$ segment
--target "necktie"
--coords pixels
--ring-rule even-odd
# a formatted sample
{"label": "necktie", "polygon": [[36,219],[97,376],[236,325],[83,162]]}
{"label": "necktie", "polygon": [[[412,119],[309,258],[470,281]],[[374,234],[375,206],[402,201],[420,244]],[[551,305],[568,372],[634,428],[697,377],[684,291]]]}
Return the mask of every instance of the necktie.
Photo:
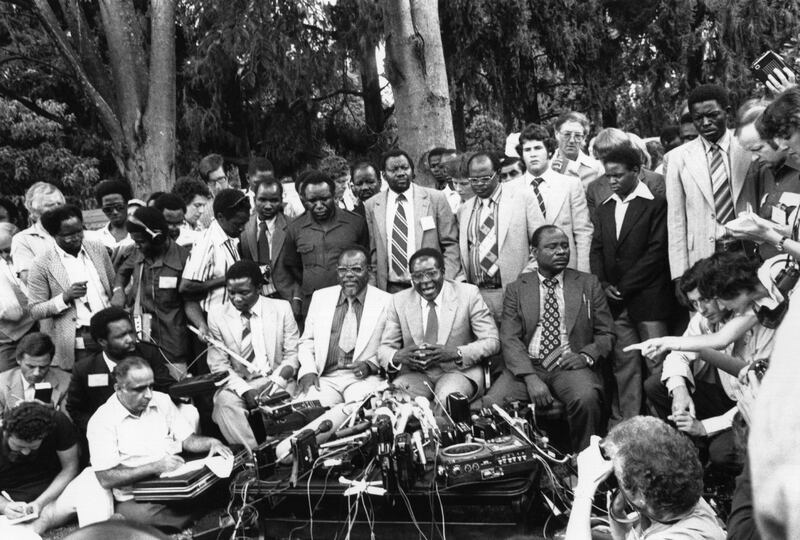
{"label": "necktie", "polygon": [[404,205],[406,198],[402,193],[397,196],[397,203],[392,232],[391,267],[396,276],[401,276],[405,275],[407,264],[408,226]]}
{"label": "necktie", "polygon": [[544,358],[548,355],[560,345],[559,329],[560,323],[560,317],[555,288],[558,280],[545,278],[543,282],[547,290],[544,305],[544,316],[542,322],[542,331],[539,349],[539,358]]}
{"label": "necktie", "polygon": [[495,227],[494,211],[490,199],[482,203],[484,217],[483,221],[479,226],[477,235],[479,248],[478,250],[479,264],[481,271],[490,277],[494,276],[498,269],[496,262],[498,258],[498,253],[497,236],[494,231]]}
{"label": "necktie", "polygon": [[249,310],[241,313],[242,319],[242,330],[240,351],[243,358],[251,363],[255,358],[255,354],[252,343],[251,320],[252,314]]}
{"label": "necktie", "polygon": [[424,338],[424,342],[428,344],[438,344],[438,319],[435,308],[436,306],[435,301],[428,301],[428,314]]}
{"label": "necktie", "polygon": [[259,225],[257,241],[258,262],[265,265],[271,261],[271,255],[269,243],[266,233],[267,227],[266,221],[258,220]]}
{"label": "necktie", "polygon": [[722,152],[719,146],[715,144],[711,146],[710,153],[711,153],[710,168],[715,205],[718,223],[723,224],[727,223],[733,216],[734,212],[732,197],[727,174],[723,160]]}
{"label": "necktie", "polygon": [[545,180],[542,178],[537,176],[531,183],[534,193],[535,194],[543,217],[546,219],[546,209],[543,197],[540,190],[539,185]]}
{"label": "necktie", "polygon": [[339,346],[343,352],[348,353],[354,350],[357,336],[358,325],[357,317],[353,305],[353,300],[348,299],[348,308],[342,324],[339,341]]}

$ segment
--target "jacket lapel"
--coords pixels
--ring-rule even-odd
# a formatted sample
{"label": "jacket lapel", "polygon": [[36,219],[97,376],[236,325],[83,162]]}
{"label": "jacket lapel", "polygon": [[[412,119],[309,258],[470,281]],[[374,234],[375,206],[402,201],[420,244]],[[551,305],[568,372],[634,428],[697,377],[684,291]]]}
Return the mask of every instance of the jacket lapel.
{"label": "jacket lapel", "polygon": [[604,246],[614,246],[615,251],[619,244],[616,237],[615,214],[616,200],[611,200],[604,203],[597,209],[596,214],[597,218],[602,225],[603,231],[603,242]]}
{"label": "jacket lapel", "polygon": [[429,194],[418,186],[414,186],[414,193],[415,243],[415,251],[421,248],[424,232],[421,223],[421,217],[429,215],[430,203],[430,199]]}
{"label": "jacket lapel", "polygon": [[388,190],[380,193],[375,199],[373,210],[375,217],[375,228],[377,232],[378,239],[376,240],[376,244],[381,245],[387,245],[387,238],[386,223],[388,199]]}
{"label": "jacket lapel", "polygon": [[277,214],[275,224],[275,229],[272,235],[272,241],[270,246],[272,267],[274,268],[277,263],[278,256],[282,249],[286,236],[287,219],[282,212]]}
{"label": "jacket lapel", "polygon": [[738,201],[744,186],[747,171],[752,161],[751,154],[742,147],[734,136],[731,136],[730,149],[730,153],[731,183],[734,207]]}
{"label": "jacket lapel", "polygon": [[[323,371],[327,360],[330,337],[336,306],[341,289],[340,286],[336,288],[322,293],[328,295],[321,304],[324,307],[314,314],[314,333],[315,357],[320,373]],[[362,322],[364,315],[362,312]]]}
{"label": "jacket lapel", "polygon": [[365,297],[353,355],[354,359],[359,357],[363,352],[367,345],[374,331],[381,313],[382,307],[378,301],[375,290],[368,285]]}
{"label": "jacket lapel", "polygon": [[[511,209],[513,206],[513,198],[516,193],[508,187],[504,185],[498,203],[498,210],[497,214],[498,218],[497,228],[498,248],[498,253],[501,251],[510,226],[512,214]],[[522,197],[521,192],[517,195]]]}
{"label": "jacket lapel", "polygon": [[575,272],[568,269],[564,271],[564,282],[565,319],[566,331],[569,336],[575,324],[578,315],[583,306],[582,292],[577,286],[576,280],[579,275]]}
{"label": "jacket lapel", "polygon": [[415,344],[421,344],[424,340],[424,331],[422,325],[422,308],[419,295],[414,290],[412,294],[406,295],[407,301],[405,306],[404,313],[411,337]]}
{"label": "jacket lapel", "polygon": [[[102,257],[102,253],[95,250],[89,243],[88,246],[87,252],[97,271],[98,276],[109,298],[111,298],[112,294],[111,285],[108,279],[108,276],[105,271],[105,265]],[[101,250],[106,248],[99,246]]]}
{"label": "jacket lapel", "polygon": [[443,285],[442,304],[440,308],[440,318],[438,332],[438,344],[446,344],[451,333],[458,305],[458,299],[455,294],[454,287],[450,282],[445,281]]}
{"label": "jacket lapel", "polygon": [[66,291],[71,286],[70,280],[62,261],[58,253],[55,249],[51,249],[49,253],[50,253],[51,264],[48,265],[51,273],[58,284],[62,287],[62,291]]}
{"label": "jacket lapel", "polygon": [[631,231],[644,212],[646,207],[645,201],[639,197],[637,197],[629,203],[627,210],[625,214],[617,243],[618,248],[624,241],[626,237]]}
{"label": "jacket lapel", "polygon": [[703,144],[700,137],[698,137],[687,144],[686,154],[684,162],[684,166],[711,207],[715,208],[710,175],[707,158],[705,154]]}
{"label": "jacket lapel", "polygon": [[276,349],[278,341],[276,337],[278,323],[282,325],[277,319],[277,313],[268,309],[267,302],[261,297],[259,300],[260,307],[261,329],[265,349],[266,363],[268,367],[276,365],[277,353]]}
{"label": "jacket lapel", "polygon": [[548,188],[543,196],[545,202],[547,223],[551,224],[556,223],[556,219],[559,214],[567,195],[566,185],[561,184],[556,180],[548,182]]}
{"label": "jacket lapel", "polygon": [[527,335],[526,342],[531,340],[539,321],[540,305],[541,300],[539,292],[539,277],[538,272],[534,271],[521,278],[524,286],[520,288],[520,293],[519,302],[521,305],[523,318],[526,322],[525,327]]}
{"label": "jacket lapel", "polygon": [[258,261],[257,236],[257,217],[254,213],[248,221],[243,232],[240,236],[240,244],[242,248],[246,247],[249,252],[252,259],[260,263],[262,261]]}

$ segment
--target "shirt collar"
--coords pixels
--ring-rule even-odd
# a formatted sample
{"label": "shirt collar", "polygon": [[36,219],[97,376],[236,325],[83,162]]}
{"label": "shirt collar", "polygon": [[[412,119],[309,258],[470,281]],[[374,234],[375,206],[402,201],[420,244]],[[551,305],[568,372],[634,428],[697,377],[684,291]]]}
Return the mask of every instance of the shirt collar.
{"label": "shirt collar", "polygon": [[[498,204],[502,191],[502,184],[498,183],[495,189],[491,195],[488,199],[490,201],[494,204]],[[476,204],[479,206],[483,204],[486,200],[476,196]]]}
{"label": "shirt collar", "polygon": [[[445,288],[448,284],[446,280],[443,284],[442,288],[437,296],[434,300],[434,302],[437,307],[441,307],[443,302],[443,296]],[[427,308],[428,304],[428,300],[423,297],[417,293],[420,301],[420,303],[423,308]]]}
{"label": "shirt collar", "polygon": [[[559,272],[554,278],[550,278],[556,280],[558,286],[563,286],[563,272]],[[539,273],[537,269],[537,273],[540,281],[540,285],[543,286],[544,284],[544,279],[547,279],[540,273]]]}
{"label": "shirt collar", "polygon": [[699,136],[703,145],[705,153],[708,154],[713,144],[719,147],[723,152],[728,153],[730,147],[731,141],[731,137],[730,132],[726,129],[722,136],[716,143],[712,143],[708,141],[701,135]]}
{"label": "shirt collar", "polygon": [[22,370],[21,369],[19,374],[23,389],[24,390],[26,390],[34,387],[35,385],[26,380],[22,372]]}
{"label": "shirt collar", "polygon": [[626,196],[623,201],[615,192],[604,202],[614,200],[618,203],[628,203],[639,197],[648,200],[653,200],[654,196],[645,183],[639,180],[633,191]]}
{"label": "shirt collar", "polygon": [[58,244],[54,242],[55,248],[58,255],[60,259],[64,260],[70,257],[78,259],[83,255],[89,256],[88,255],[85,250],[85,246],[82,242],[81,248],[77,256],[73,256],[62,249]]}
{"label": "shirt collar", "polygon": [[[356,295],[355,299],[359,302],[362,307],[364,304],[366,293],[368,286],[366,286]],[[337,304],[337,307],[343,305],[347,303],[347,298],[343,290],[341,290]]]}
{"label": "shirt collar", "polygon": [[109,403],[117,423],[127,418],[140,419],[148,409],[157,409],[157,405],[154,399],[151,399],[143,413],[137,416],[132,413],[120,402],[116,392],[116,390],[107,403]]}
{"label": "shirt collar", "polygon": [[[388,197],[387,202],[392,205],[396,203],[397,198],[399,194],[390,189],[387,189],[387,195]],[[407,201],[413,201],[413,191],[415,186],[412,181],[408,189],[402,193]]]}
{"label": "shirt collar", "polygon": [[113,377],[113,371],[117,363],[110,359],[110,357],[104,352],[102,352],[102,356],[105,363],[112,375]]}
{"label": "shirt collar", "polygon": [[208,229],[208,233],[210,237],[211,242],[216,246],[221,246],[225,244],[230,240],[235,240],[228,236],[219,224],[215,219],[210,225]]}

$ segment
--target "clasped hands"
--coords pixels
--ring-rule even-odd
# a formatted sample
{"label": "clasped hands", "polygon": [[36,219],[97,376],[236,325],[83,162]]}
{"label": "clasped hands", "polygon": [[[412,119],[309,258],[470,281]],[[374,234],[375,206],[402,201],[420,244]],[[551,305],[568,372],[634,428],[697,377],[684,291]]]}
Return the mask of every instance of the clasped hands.
{"label": "clasped hands", "polygon": [[398,365],[406,365],[411,369],[415,371],[424,371],[433,365],[457,360],[459,356],[457,348],[443,345],[422,343],[419,347],[415,344],[398,350],[393,359],[393,362]]}

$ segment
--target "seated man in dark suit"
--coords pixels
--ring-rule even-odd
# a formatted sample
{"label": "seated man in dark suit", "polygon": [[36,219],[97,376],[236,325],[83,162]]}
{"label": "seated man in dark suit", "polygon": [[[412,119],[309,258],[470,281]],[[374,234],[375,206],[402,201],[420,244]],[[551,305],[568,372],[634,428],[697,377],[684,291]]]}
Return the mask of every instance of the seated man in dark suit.
{"label": "seated man in dark suit", "polygon": [[157,348],[144,343],[137,343],[134,327],[127,312],[120,308],[112,307],[100,311],[91,318],[90,327],[92,336],[101,348],[101,352],[90,358],[79,361],[73,368],[67,401],[67,411],[81,434],[86,434],[86,427],[91,416],[114,393],[113,368],[126,357],[134,354],[146,359],[153,371],[155,379],[154,390],[165,392],[175,381],[168,372],[166,365]]}
{"label": "seated man in dark suit", "polygon": [[570,255],[568,239],[564,232],[552,225],[545,225],[535,231],[532,240],[533,252],[538,264],[537,272],[524,273],[506,289],[500,335],[504,358],[507,368],[483,399],[484,406],[518,400],[531,401],[538,407],[550,407],[555,397],[565,404],[573,451],[579,451],[588,446],[591,435],[602,431],[602,406],[603,388],[598,364],[611,352],[614,343],[613,322],[602,288],[596,276],[566,268]]}
{"label": "seated man in dark suit", "polygon": [[[643,388],[642,359],[638,351],[624,351],[626,346],[654,337],[666,336],[668,332],[668,320],[673,315],[676,305],[668,268],[668,253],[665,198],[652,192],[640,179],[641,163],[639,152],[632,147],[623,145],[611,150],[604,158],[605,175],[612,193],[600,204],[594,216],[594,231],[590,258],[592,272],[599,278],[615,321],[616,343],[613,356],[613,371],[617,390],[612,399],[611,422],[615,423],[641,413]],[[649,372],[654,372],[664,357],[648,363]]]}

